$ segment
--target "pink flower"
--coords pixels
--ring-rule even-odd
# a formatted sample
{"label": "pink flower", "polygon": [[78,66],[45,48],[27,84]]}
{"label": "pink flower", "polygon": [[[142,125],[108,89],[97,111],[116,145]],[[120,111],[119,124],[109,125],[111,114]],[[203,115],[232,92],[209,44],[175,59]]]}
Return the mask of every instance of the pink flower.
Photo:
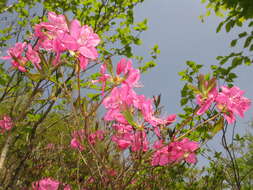
{"label": "pink flower", "polygon": [[82,139],[83,141],[84,135],[84,130],[77,130],[79,131],[74,131],[72,135],[72,139],[70,144],[71,148],[80,150],[81,151],[85,150],[84,149],[83,145],[81,143]]}
{"label": "pink flower", "polygon": [[112,136],[112,141],[116,143],[121,150],[125,150],[127,148],[132,144],[133,134],[133,130],[132,126],[128,125],[118,124],[113,125],[113,126],[117,133],[116,134]]}
{"label": "pink flower", "polygon": [[72,147],[70,148],[76,149],[82,151],[84,150],[84,148],[81,144],[77,138],[72,138],[70,146]]}
{"label": "pink flower", "polygon": [[128,61],[125,59],[123,58],[118,62],[116,71],[117,75],[120,75],[122,72],[125,76],[128,72],[129,71],[130,71],[132,67],[132,62],[130,60]]}
{"label": "pink flower", "polygon": [[63,190],[71,190],[71,186],[69,185],[65,185]]}
{"label": "pink flower", "polygon": [[[104,90],[106,86],[106,81],[108,80],[117,85],[124,83],[125,84],[130,86],[128,87],[137,87],[141,86],[138,83],[138,82],[140,78],[140,72],[138,69],[134,69],[132,66],[132,64],[131,60],[127,61],[123,58],[118,62],[116,72],[116,76],[112,76],[108,74],[106,74],[106,64],[102,64],[100,70],[101,77],[98,78],[100,79],[93,81],[96,82],[101,82],[102,84],[102,97],[104,94]],[[121,73],[123,73],[123,77],[120,76]]]}
{"label": "pink flower", "polygon": [[103,104],[107,110],[106,114],[105,114],[104,118],[106,121],[110,121],[115,120],[121,123],[127,124],[128,123],[124,117],[122,113],[125,110],[131,107],[137,99],[137,95],[136,94],[128,85],[124,84],[120,87],[121,88],[117,87],[113,88],[113,89],[108,97],[107,97],[103,100]]}
{"label": "pink flower", "polygon": [[55,180],[49,179],[51,178],[45,178],[47,179],[42,179],[34,183],[33,184],[32,186],[33,190],[57,190],[60,184],[61,183]]}
{"label": "pink flower", "polygon": [[149,144],[147,139],[145,131],[136,131],[133,136],[131,148],[132,151],[134,152],[138,151],[142,151],[146,152],[148,149],[148,144]]}
{"label": "pink flower", "polygon": [[133,131],[133,127],[130,125],[126,125],[118,123],[119,124],[114,124],[113,127],[119,134],[132,133]]}
{"label": "pink flower", "polygon": [[120,124],[113,125],[113,126],[117,133],[116,134],[112,136],[112,141],[116,143],[121,150],[125,150],[125,149],[130,147],[131,145],[131,149],[133,152],[140,151],[144,151],[144,152],[148,150],[148,142],[145,131],[134,131],[132,126],[128,125]]}
{"label": "pink flower", "polygon": [[96,133],[97,140],[98,139],[102,141],[104,139],[105,133],[103,130],[98,130],[94,133]]}
{"label": "pink flower", "polygon": [[211,105],[215,100],[215,99],[218,94],[218,92],[216,88],[214,88],[208,93],[207,97],[203,97],[203,96],[199,94],[198,96],[197,94],[196,100],[197,98],[197,103],[200,107],[197,112],[197,115],[201,115],[206,112],[206,111]]}
{"label": "pink flower", "polygon": [[41,67],[39,63],[41,62],[40,58],[37,52],[38,51],[35,51],[33,50],[31,45],[29,44],[28,43],[28,48],[26,54],[26,56],[28,59],[29,60],[35,65],[37,69],[41,69]]}
{"label": "pink flower", "polygon": [[8,56],[1,57],[4,59],[7,59],[18,58],[22,56],[22,52],[23,53],[26,46],[27,45],[26,42],[21,43],[19,42],[15,44],[14,47],[10,48],[7,52],[8,54]]}
{"label": "pink flower", "polygon": [[142,86],[138,83],[140,78],[140,71],[137,69],[132,69],[128,72],[127,77],[125,81],[122,82],[124,82],[131,86],[135,87],[139,87]]}
{"label": "pink flower", "polygon": [[[84,131],[85,130],[77,130],[79,131],[74,131],[72,135],[72,139],[70,144],[71,148],[80,150],[81,151],[85,150],[84,149],[83,145],[81,143],[83,140],[85,136]],[[88,136],[88,142],[93,145],[95,145],[98,140],[102,141],[104,138],[104,134],[106,133],[102,130],[97,130],[96,132],[92,133]]]}
{"label": "pink flower", "polygon": [[112,176],[113,177],[117,175],[117,172],[113,169],[110,169],[106,170],[107,175]]}
{"label": "pink flower", "polygon": [[67,32],[69,31],[67,23],[64,15],[57,15],[56,13],[52,12],[48,12],[48,22],[41,22],[40,24],[36,24],[34,30],[35,28],[35,36],[40,38],[40,39],[44,40],[46,39],[51,40],[57,37],[57,35],[63,32]]}
{"label": "pink flower", "polygon": [[164,165],[168,164],[182,162],[180,161],[185,160],[186,162],[194,164],[197,160],[196,158],[195,151],[199,148],[199,144],[193,141],[191,141],[187,138],[184,138],[182,141],[172,142],[168,145],[164,146],[163,145],[161,141],[156,142],[154,149],[155,148],[158,150],[154,153],[151,164],[154,166],[159,165]]}
{"label": "pink flower", "polygon": [[166,125],[169,125],[176,121],[176,114],[171,114],[173,115],[169,115],[166,120],[167,121]]}
{"label": "pink flower", "polygon": [[67,49],[72,51],[77,52],[78,57],[80,62],[80,66],[82,70],[85,70],[89,59],[94,60],[99,56],[95,47],[99,44],[100,40],[98,35],[97,34],[93,32],[92,28],[86,25],[85,26],[81,26],[79,21],[75,19],[74,21],[73,19],[70,25],[70,33],[64,33],[64,34],[60,36],[60,38],[62,42]]}
{"label": "pink flower", "polygon": [[174,122],[176,115],[169,116],[165,119],[155,117],[152,102],[153,104],[153,100],[145,97],[144,95],[140,95],[142,96],[138,96],[138,104],[135,106],[138,107],[140,109],[145,120],[146,121],[152,125],[154,128],[155,126],[155,131],[158,137],[159,136],[159,131],[156,127],[159,125],[168,125]]}
{"label": "pink flower", "polygon": [[217,106],[220,111],[224,112],[224,116],[229,124],[233,123],[235,120],[235,114],[239,115],[240,117],[244,117],[244,112],[248,110],[250,108],[251,102],[249,99],[243,96],[244,92],[245,91],[240,90],[238,87],[234,86],[231,88],[225,87],[227,86],[221,86],[222,92],[220,92],[216,98]]}
{"label": "pink flower", "polygon": [[131,144],[131,140],[122,139],[114,136],[112,137],[112,141],[113,141],[118,144],[119,149],[124,150],[130,146]]}
{"label": "pink flower", "polygon": [[138,69],[134,69],[132,66],[132,61],[130,60],[127,61],[127,60],[123,58],[118,62],[116,71],[117,75],[120,75],[122,72],[124,76],[124,80],[122,80],[123,82],[127,84],[131,87],[138,87],[141,85],[137,82],[139,82],[140,76],[140,71]]}
{"label": "pink flower", "polygon": [[101,75],[98,80],[100,82],[102,82],[102,96],[104,96],[104,92],[106,87],[106,82],[109,77],[110,79],[110,75],[108,74],[106,74],[106,64],[102,64],[100,68],[100,73]]}
{"label": "pink flower", "polygon": [[154,166],[160,165],[161,166],[167,165],[169,162],[168,147],[166,146],[156,151],[153,156],[152,159],[151,165]]}
{"label": "pink flower", "polygon": [[54,28],[59,30],[68,31],[68,28],[66,20],[64,15],[57,15],[56,13],[52,12],[48,12],[48,16],[49,24],[51,24]]}
{"label": "pink flower", "polygon": [[96,143],[96,134],[94,133],[92,134],[90,134],[89,137],[89,143],[93,145]]}
{"label": "pink flower", "polygon": [[102,130],[97,130],[96,132],[89,135],[88,139],[90,144],[94,145],[95,143],[96,145],[96,141],[99,140],[103,140],[104,138],[104,131]]}
{"label": "pink flower", "polygon": [[154,143],[153,148],[155,148],[157,151],[153,154],[152,158],[151,165],[154,166],[160,165],[161,166],[167,165],[169,162],[169,158],[168,145],[165,145],[163,142],[163,140],[158,140]]}
{"label": "pink flower", "polygon": [[56,53],[56,57],[53,61],[54,66],[55,65],[59,62],[60,58],[60,54],[66,50],[66,48],[62,43],[59,38],[66,33],[69,32],[68,26],[64,15],[58,15],[53,12],[49,12],[48,15],[48,22],[43,22],[39,24],[35,25],[35,33],[34,35],[39,38],[36,48],[37,49],[41,48],[46,50],[48,51],[52,51]]}
{"label": "pink flower", "polygon": [[8,116],[4,116],[2,120],[0,120],[0,128],[2,133],[5,133],[3,132],[8,131],[12,129],[13,125],[11,118]]}
{"label": "pink flower", "polygon": [[173,142],[168,145],[169,161],[171,163],[175,162],[179,162],[184,159],[186,162],[190,163],[194,163],[197,161],[196,158],[195,153],[194,153],[199,147],[198,143],[194,142],[195,141],[191,141],[187,138],[185,138],[181,141],[175,142]]}
{"label": "pink flower", "polygon": [[91,176],[86,180],[87,185],[88,184],[93,184],[95,182],[95,178]]}
{"label": "pink flower", "polygon": [[27,45],[26,42],[22,43],[19,42],[14,45],[14,47],[10,48],[7,52],[8,56],[4,56],[0,58],[5,60],[9,59],[12,59],[11,63],[13,67],[17,68],[18,69],[22,72],[26,72],[26,68],[23,66],[26,64],[27,60],[26,58],[22,56],[22,52],[23,53],[26,46]]}

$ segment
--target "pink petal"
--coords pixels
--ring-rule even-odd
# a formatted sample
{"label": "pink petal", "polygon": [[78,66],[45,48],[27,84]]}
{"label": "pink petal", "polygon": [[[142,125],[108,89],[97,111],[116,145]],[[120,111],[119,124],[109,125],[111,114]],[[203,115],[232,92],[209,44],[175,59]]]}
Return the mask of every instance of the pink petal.
{"label": "pink petal", "polygon": [[85,57],[81,55],[78,56],[80,57],[78,57],[81,70],[84,71],[86,68],[88,64],[88,59]]}
{"label": "pink petal", "polygon": [[84,56],[88,58],[93,59],[93,60],[97,58],[98,56],[97,50],[93,47],[89,47],[83,46],[79,48],[79,52]]}
{"label": "pink petal", "polygon": [[71,36],[75,38],[76,39],[78,39],[80,35],[81,26],[79,21],[75,19],[71,21],[70,28],[70,32]]}
{"label": "pink petal", "polygon": [[192,153],[188,155],[185,159],[186,162],[194,164],[197,162],[196,155],[193,153]]}

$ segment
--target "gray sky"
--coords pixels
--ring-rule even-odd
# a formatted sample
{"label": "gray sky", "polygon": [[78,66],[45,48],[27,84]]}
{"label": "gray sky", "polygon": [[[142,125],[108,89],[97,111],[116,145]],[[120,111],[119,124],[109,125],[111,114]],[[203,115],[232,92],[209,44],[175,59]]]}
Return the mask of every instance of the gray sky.
{"label": "gray sky", "polygon": [[[184,83],[180,79],[177,73],[186,68],[185,63],[189,59],[199,64],[204,64],[207,69],[212,64],[217,64],[216,57],[220,55],[227,55],[231,52],[239,50],[235,48],[231,49],[229,45],[231,40],[233,40],[239,32],[245,30],[245,28],[235,30],[229,33],[223,31],[217,34],[216,28],[222,19],[214,15],[209,16],[203,24],[198,17],[205,12],[205,6],[198,0],[146,0],[143,4],[135,9],[136,20],[140,21],[148,17],[149,25],[149,29],[141,35],[143,41],[143,45],[135,49],[135,54],[146,56],[148,50],[155,44],[159,45],[161,52],[158,61],[158,66],[146,74],[142,76],[142,81],[145,87],[140,91],[148,96],[156,95],[162,93],[163,100],[162,103],[165,107],[165,112],[169,114],[180,112],[180,89]],[[236,70],[239,77],[236,81],[236,85],[246,92],[245,96],[253,100],[253,86],[251,84],[253,73],[253,68],[244,66]],[[245,129],[249,128],[245,122],[252,120],[252,108],[246,113],[246,117],[240,121],[236,131],[242,134]],[[220,143],[219,134],[210,145],[215,146]]]}

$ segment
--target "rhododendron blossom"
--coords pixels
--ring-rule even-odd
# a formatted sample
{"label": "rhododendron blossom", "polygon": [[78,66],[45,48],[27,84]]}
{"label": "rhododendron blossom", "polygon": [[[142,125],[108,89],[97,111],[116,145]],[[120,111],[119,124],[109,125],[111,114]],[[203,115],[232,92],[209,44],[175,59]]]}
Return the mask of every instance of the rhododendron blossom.
{"label": "rhododendron blossom", "polygon": [[102,130],[98,130],[95,132],[90,134],[88,138],[89,143],[93,145],[96,144],[96,143],[99,139],[101,142],[104,138],[104,136],[105,132]]}
{"label": "rhododendron blossom", "polygon": [[131,125],[117,124],[116,124],[112,127],[116,130],[116,134],[112,136],[112,141],[114,141],[118,146],[121,150],[124,150],[129,147],[132,143],[133,136],[133,132],[134,132],[132,127]]}
{"label": "rhododendron blossom", "polygon": [[84,149],[84,148],[80,141],[82,141],[84,137],[84,130],[77,130],[79,131],[74,131],[72,134],[72,139],[70,144],[71,148],[76,149],[80,150],[78,151],[83,151]]}
{"label": "rhododendron blossom", "polygon": [[[225,119],[227,120],[228,124],[232,124],[235,120],[235,115],[239,115],[240,117],[244,117],[244,112],[248,110],[251,104],[251,101],[247,98],[243,96],[244,92],[244,91],[240,90],[238,87],[234,86],[231,88],[224,86],[221,87],[221,92],[218,92],[217,88],[216,87],[214,79],[213,79],[211,84],[210,85],[207,81],[203,87],[208,89],[208,83],[212,88],[208,93],[207,96],[205,93],[199,94],[197,94],[196,99],[197,99],[197,103],[200,107],[196,113],[198,114],[196,115],[201,115],[210,107],[212,103],[216,103],[218,110],[222,112],[224,116]],[[212,86],[213,83],[213,87]]]}
{"label": "rhododendron blossom", "polygon": [[41,67],[39,63],[41,62],[39,55],[38,55],[37,51],[33,50],[31,45],[29,44],[28,43],[28,48],[26,54],[26,56],[28,59],[30,61],[35,65],[37,69],[41,69]]}
{"label": "rhododendron blossom", "polygon": [[71,190],[71,186],[69,185],[65,185],[63,190]]}
{"label": "rhododendron blossom", "polygon": [[70,24],[69,33],[63,33],[65,34],[59,36],[61,40],[61,41],[68,50],[75,52],[79,60],[81,69],[85,71],[89,59],[94,60],[99,56],[95,47],[99,44],[100,40],[98,35],[97,34],[93,32],[92,28],[86,25],[82,27],[79,21],[75,19],[76,20],[72,20]]}
{"label": "rhododendron blossom", "polygon": [[249,99],[243,96],[244,95],[244,91],[240,90],[238,87],[234,86],[231,88],[225,87],[227,86],[223,86],[221,87],[222,91],[219,94],[216,99],[218,109],[224,113],[224,116],[228,123],[230,124],[234,122],[235,120],[235,114],[239,115],[240,117],[244,117],[244,112],[248,110],[250,108],[251,102]]}
{"label": "rhododendron blossom", "polygon": [[172,114],[172,115],[167,116],[166,121],[167,121],[166,125],[169,125],[176,121],[176,116],[177,118],[176,114]]}
{"label": "rhododendron blossom", "polygon": [[79,60],[80,68],[83,70],[85,70],[88,64],[89,60],[94,60],[99,56],[95,47],[99,44],[100,40],[99,36],[93,32],[92,28],[86,25],[85,26],[81,26],[79,21],[75,19],[70,22],[70,26],[68,27],[66,19],[64,15],[58,15],[52,12],[48,12],[48,22],[43,22],[39,24],[35,25],[35,36],[39,39],[37,44],[36,49],[42,49],[54,52],[56,56],[52,63],[55,65],[60,61],[60,57],[63,52],[69,51],[71,55],[75,55],[75,57]]}
{"label": "rhododendron blossom", "polygon": [[113,177],[117,175],[117,172],[113,169],[110,169],[106,170],[107,175],[112,176]]}
{"label": "rhododendron blossom", "polygon": [[[58,37],[59,35],[69,31],[68,28],[66,20],[64,15],[57,15],[56,13],[52,12],[48,12],[48,22],[41,22],[40,24],[36,24],[34,28],[35,31],[34,36],[39,38],[37,39],[39,39],[36,47],[39,49],[40,48],[44,49],[48,51],[55,51],[55,52],[60,48],[58,47],[57,49],[57,40],[59,43],[59,39]],[[64,47],[61,48],[64,49]]]}
{"label": "rhododendron blossom", "polygon": [[[27,71],[25,67],[26,63],[29,61],[33,64],[34,64],[37,69],[41,69],[40,63],[41,61],[38,52],[33,49],[31,45],[32,44],[28,44],[25,42],[23,43],[17,43],[11,48],[7,51],[8,56],[4,56],[0,59],[12,59],[11,63],[13,67],[17,68],[18,69],[22,72],[26,72]],[[25,51],[26,47],[27,49],[25,56],[23,56],[23,52],[25,52]]]}
{"label": "rhododendron blossom", "polygon": [[[122,84],[126,84],[130,87],[138,87],[142,86],[139,83],[140,76],[140,72],[138,69],[134,69],[132,66],[132,61],[130,60],[127,61],[127,60],[123,58],[118,62],[116,72],[116,76],[114,75],[112,76],[108,74],[106,74],[106,64],[102,64],[100,68],[100,72],[101,76],[98,80],[92,81],[95,82],[101,82],[102,84],[102,96],[104,95],[104,91],[106,86],[106,81],[110,81],[112,83],[117,85]],[[122,74],[123,72],[123,76],[121,78],[120,74]]]}
{"label": "rhododendron blossom", "polygon": [[197,103],[200,107],[197,112],[197,115],[201,115],[206,112],[211,105],[215,100],[215,99],[218,94],[217,88],[216,87],[214,88],[208,93],[207,97],[203,97],[203,96],[199,94],[196,96],[197,102]]}
{"label": "rhododendron blossom", "polygon": [[148,148],[149,143],[147,139],[147,137],[145,131],[136,131],[134,134],[132,141],[131,149],[133,152],[140,151],[145,151],[143,152],[147,151],[149,147]]}
{"label": "rhododendron blossom", "polygon": [[116,131],[117,131],[115,135],[112,136],[112,141],[114,141],[122,151],[130,147],[131,145],[131,149],[133,152],[140,151],[144,151],[144,152],[148,150],[148,142],[145,131],[137,131],[135,132],[132,127],[133,126],[121,124],[117,124],[113,125],[113,126]]}
{"label": "rhododendron blossom", "polygon": [[121,81],[127,84],[132,87],[138,87],[141,85],[138,83],[140,78],[140,73],[139,69],[136,69],[132,67],[132,61],[130,60],[125,60],[123,57],[120,61],[119,63],[118,61],[116,72],[118,76],[118,78],[120,78],[119,76],[122,72],[124,75],[124,79]]}
{"label": "rhododendron blossom", "polygon": [[160,141],[156,141],[154,145],[154,148],[157,149],[155,153],[153,155],[151,164],[152,166],[156,166],[158,165],[163,166],[169,163],[169,159],[168,146],[163,144],[162,141],[163,140],[158,140]]}
{"label": "rhododendron blossom", "polygon": [[156,142],[154,148],[157,149],[153,156],[151,165],[152,164],[153,166],[160,165],[164,165],[174,163],[178,163],[184,160],[189,163],[193,163],[192,164],[196,163],[197,159],[196,158],[195,151],[199,148],[199,144],[197,142],[191,141],[187,138],[182,139],[184,140],[169,143],[168,145],[163,145],[161,141]]}
{"label": "rhododendron blossom", "polygon": [[12,59],[11,63],[13,67],[17,68],[18,69],[22,72],[26,72],[26,70],[25,65],[28,60],[27,59],[27,58],[22,55],[24,51],[27,44],[25,43],[27,42],[21,43],[19,42],[15,44],[14,47],[10,48],[7,52],[8,56],[4,56],[0,58],[5,60],[10,59]]}
{"label": "rhododendron blossom", "polygon": [[3,134],[5,131],[8,131],[12,129],[13,125],[11,118],[8,116],[4,116],[2,120],[0,120],[0,129]]}
{"label": "rhododendron blossom", "polygon": [[104,96],[104,92],[106,87],[106,82],[108,78],[109,80],[110,76],[109,74],[106,74],[106,64],[102,64],[100,68],[100,73],[101,75],[98,80],[94,81],[93,82],[93,83],[98,82],[102,82],[102,96]]}
{"label": "rhododendron blossom", "polygon": [[[132,67],[132,62],[131,60],[127,60],[123,58],[117,63],[116,74],[116,76],[111,76],[107,74],[105,74],[106,69],[106,65],[104,63],[101,67],[101,71],[100,72],[102,76],[102,79],[110,79],[111,82],[118,85],[119,84],[124,83],[128,85],[130,86],[128,87],[140,87],[139,81],[140,77],[140,73],[139,69],[136,69]],[[123,74],[123,76],[119,76],[122,74]],[[105,81],[103,80],[99,79],[101,80],[99,81]]]}
{"label": "rhododendron blossom", "polygon": [[61,183],[55,180],[50,179],[52,178],[45,178],[47,179],[42,179],[34,183],[33,184],[32,186],[33,190],[58,190],[58,188],[60,184]]}
{"label": "rhododendron blossom", "polygon": [[55,65],[59,62],[61,53],[67,50],[60,40],[59,36],[63,35],[65,32],[69,32],[69,31],[66,20],[64,15],[58,15],[53,12],[49,12],[48,15],[48,22],[41,22],[40,24],[36,24],[34,28],[35,30],[34,36],[39,38],[36,46],[36,50],[43,49],[48,51],[52,51],[56,53],[56,57],[53,61],[54,66]]}
{"label": "rhododendron blossom", "polygon": [[[72,135],[72,139],[70,144],[71,148],[80,150],[81,151],[85,150],[84,149],[83,144],[82,146],[82,142],[85,137],[85,135],[84,130],[77,130],[79,131],[74,131]],[[88,138],[88,142],[92,145],[95,145],[97,141],[102,141],[104,138],[105,132],[102,130],[98,130],[93,133],[89,134]]]}
{"label": "rhododendron blossom", "polygon": [[[156,117],[153,108],[153,100],[145,97],[144,95],[139,95],[134,91],[133,87],[139,87],[139,84],[138,84],[140,76],[139,70],[132,67],[132,62],[124,59],[121,59],[117,66],[116,72],[117,76],[106,76],[104,71],[105,66],[103,64],[101,67],[101,72],[102,76],[99,80],[105,83],[108,78],[115,84],[120,84],[120,87],[114,87],[108,96],[104,98],[103,102],[102,102],[106,109],[106,112],[104,116],[104,121],[115,121],[118,123],[114,125],[114,129],[116,130],[116,134],[112,136],[112,141],[116,143],[121,150],[124,150],[130,147],[133,152],[138,151],[147,151],[149,147],[149,142],[147,139],[147,131],[151,130],[148,128],[146,124],[151,125],[155,134],[160,138],[161,137],[160,130],[162,126],[166,126],[170,124],[175,121],[176,115],[171,115],[166,118],[160,118]],[[140,113],[138,118],[135,118],[139,121],[135,121],[134,113]],[[123,74],[123,77],[118,75]]]}
{"label": "rhododendron blossom", "polygon": [[133,105],[136,100],[137,102],[137,95],[128,85],[124,84],[120,87],[116,87],[111,91],[110,95],[103,100],[103,104],[107,110],[107,112],[104,117],[105,120],[107,121],[111,121],[115,120],[121,123],[125,123],[126,124],[128,123],[124,117],[122,113],[124,110],[129,108]]}
{"label": "rhododendron blossom", "polygon": [[167,119],[163,119],[155,117],[152,103],[153,105],[153,100],[145,97],[144,95],[140,95],[139,97],[138,95],[138,106],[136,106],[140,109],[145,120],[149,123],[154,127],[156,127],[158,125],[164,125],[168,123]]}

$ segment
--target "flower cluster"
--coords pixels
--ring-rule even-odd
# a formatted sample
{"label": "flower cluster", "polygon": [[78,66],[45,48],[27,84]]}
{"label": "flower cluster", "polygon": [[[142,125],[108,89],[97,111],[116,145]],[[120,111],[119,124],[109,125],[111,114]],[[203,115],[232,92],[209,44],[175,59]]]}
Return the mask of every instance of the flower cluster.
{"label": "flower cluster", "polygon": [[[19,42],[15,44],[14,47],[10,48],[7,52],[8,56],[3,56],[2,59],[10,59],[12,60],[11,63],[13,67],[18,69],[22,72],[26,72],[25,64],[29,61],[36,66],[37,69],[41,69],[41,67],[39,63],[41,62],[38,52],[34,50],[30,44],[28,44],[25,42],[21,43]],[[23,55],[25,51],[25,49],[27,49],[25,55]]]}
{"label": "flower cluster", "polygon": [[4,116],[2,120],[0,120],[0,129],[1,133],[5,133],[3,132],[8,131],[12,129],[13,125],[11,118],[8,116]]}
{"label": "flower cluster", "polygon": [[[85,134],[84,130],[76,130],[78,131],[74,131],[72,135],[72,139],[70,144],[71,148],[80,150],[81,151],[85,150],[84,149],[83,145],[82,144],[83,139],[85,138]],[[101,141],[105,138],[104,137],[105,132],[102,130],[97,130],[97,131],[88,135],[88,141],[91,145],[95,145],[97,141]]]}
{"label": "flower cluster", "polygon": [[221,86],[221,92],[218,92],[218,91],[216,87],[212,88],[205,99],[201,94],[197,94],[197,103],[200,107],[198,111],[197,112],[198,115],[202,115],[211,105],[212,103],[216,103],[216,106],[220,112],[222,112],[225,118],[229,124],[230,124],[234,123],[235,119],[235,115],[239,115],[240,117],[244,117],[244,112],[245,112],[250,108],[251,102],[248,98],[244,97],[244,91],[240,90],[237,86],[233,86],[232,88],[229,88],[225,86]]}
{"label": "flower cluster", "polygon": [[45,178],[33,183],[32,186],[33,190],[56,190],[60,189],[60,185],[62,185],[63,189],[64,190],[71,190],[71,189],[70,185],[61,184],[59,181],[54,180],[50,178]]}
{"label": "flower cluster", "polygon": [[136,131],[136,133],[131,125],[126,125],[118,123],[113,126],[116,132],[116,134],[112,136],[112,141],[116,143],[121,150],[123,150],[129,147],[131,147],[131,149],[133,152],[138,151],[144,151],[144,152],[148,150],[148,142],[146,137],[146,133],[143,131]]}
{"label": "flower cluster", "polygon": [[86,25],[82,26],[79,21],[75,19],[68,23],[64,15],[58,15],[53,12],[48,12],[48,22],[41,22],[40,24],[36,24],[34,28],[34,36],[38,39],[36,43],[33,48],[31,44],[23,43],[17,43],[11,48],[7,51],[8,55],[1,58],[4,59],[12,59],[11,63],[13,67],[18,69],[22,72],[26,72],[27,70],[25,66],[28,61],[35,65],[36,69],[41,69],[40,63],[42,54],[39,52],[42,50],[49,52],[55,53],[55,58],[53,61],[53,65],[57,65],[60,61],[61,53],[68,52],[76,58],[78,59],[81,70],[85,70],[88,64],[89,60],[94,60],[99,56],[95,47],[99,44],[100,40],[99,36],[93,32],[92,28]]}
{"label": "flower cluster", "polygon": [[[134,90],[135,87],[139,87],[140,71],[132,67],[132,62],[122,59],[117,65],[116,74],[111,76],[106,73],[106,66],[102,64],[101,71],[101,77],[99,80],[102,84],[104,91],[105,82],[107,81],[112,82],[114,86],[109,95],[103,99],[103,104],[107,110],[104,116],[104,121],[112,121],[117,122],[112,126],[115,132],[111,140],[116,143],[120,150],[131,149],[132,152],[140,151],[147,152],[150,148],[150,143],[147,137],[150,130],[152,130],[158,139],[162,139],[161,130],[166,126],[174,122],[177,115],[170,115],[166,118],[160,118],[156,116],[153,107],[153,100],[148,98],[143,95],[138,95]],[[164,147],[156,147],[153,157],[152,165],[163,165],[184,160],[190,163],[196,163],[195,151],[198,149],[198,144],[187,139],[183,139],[182,141],[176,142],[172,142]],[[139,115],[139,117],[135,119],[134,115]]]}
{"label": "flower cluster", "polygon": [[191,141],[187,138],[185,138],[180,141],[178,141],[172,142],[167,145],[164,145],[162,141],[156,141],[153,147],[157,150],[154,154],[152,160],[152,165],[155,166],[159,165],[162,166],[168,164],[178,163],[184,160],[189,163],[196,163],[197,159],[196,158],[195,151],[199,148],[199,144],[193,141]]}
{"label": "flower cluster", "polygon": [[140,86],[139,82],[140,76],[140,72],[138,69],[134,69],[132,66],[132,62],[131,60],[127,60],[123,58],[117,64],[116,72],[115,76],[114,73],[112,76],[108,74],[106,74],[106,64],[103,64],[101,67],[100,71],[101,77],[97,80],[92,82],[102,82],[102,95],[104,95],[104,91],[106,86],[106,81],[109,81],[117,85],[122,83],[127,85],[130,87],[138,87]]}

